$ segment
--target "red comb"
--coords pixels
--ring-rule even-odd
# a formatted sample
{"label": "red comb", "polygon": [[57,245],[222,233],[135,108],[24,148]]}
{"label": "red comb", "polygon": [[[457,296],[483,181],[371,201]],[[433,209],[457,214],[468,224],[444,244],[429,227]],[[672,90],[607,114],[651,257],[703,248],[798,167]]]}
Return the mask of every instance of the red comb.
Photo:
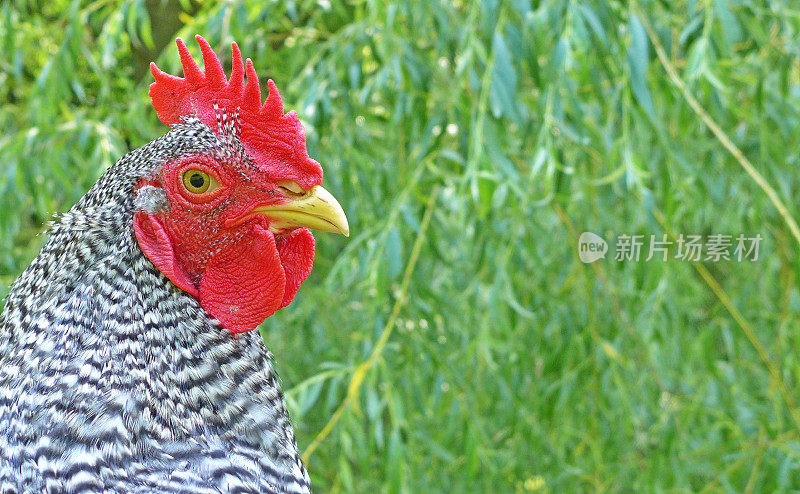
{"label": "red comb", "polygon": [[201,71],[181,39],[176,39],[185,78],[180,78],[161,71],[153,62],[150,66],[155,80],[150,86],[149,93],[160,120],[167,125],[179,124],[184,116],[194,116],[219,133],[214,105],[231,116],[238,113],[239,137],[251,157],[265,172],[279,179],[291,179],[306,189],[322,182],[322,170],[319,164],[308,156],[304,129],[295,112],[283,113],[283,103],[273,80],[268,80],[269,93],[266,102],[262,103],[259,82],[252,62],[248,57],[245,68],[238,45],[232,42],[232,70],[230,80],[226,77],[220,61],[206,40],[197,34],[195,38],[200,46],[205,66],[205,73]]}

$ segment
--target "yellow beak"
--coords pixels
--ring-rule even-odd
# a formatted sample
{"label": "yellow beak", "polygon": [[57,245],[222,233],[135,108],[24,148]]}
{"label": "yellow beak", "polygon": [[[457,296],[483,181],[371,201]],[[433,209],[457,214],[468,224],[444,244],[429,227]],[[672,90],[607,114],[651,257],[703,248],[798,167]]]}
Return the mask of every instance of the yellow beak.
{"label": "yellow beak", "polygon": [[264,214],[270,218],[270,230],[278,231],[303,227],[329,232],[342,234],[349,237],[349,225],[343,209],[336,199],[326,190],[322,186],[316,185],[303,194],[289,199],[289,203],[277,205],[270,205],[258,207],[254,211]]}

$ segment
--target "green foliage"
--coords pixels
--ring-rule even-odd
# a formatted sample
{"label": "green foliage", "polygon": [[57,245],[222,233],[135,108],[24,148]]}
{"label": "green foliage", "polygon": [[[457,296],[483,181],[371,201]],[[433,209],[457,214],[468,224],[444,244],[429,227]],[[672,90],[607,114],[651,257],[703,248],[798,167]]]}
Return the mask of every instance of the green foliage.
{"label": "green foliage", "polygon": [[[229,65],[229,42],[235,38],[263,76],[276,80],[288,108],[296,109],[307,127],[310,154],[324,164],[326,185],[343,204],[351,221],[351,239],[319,234],[316,268],[292,305],[263,324],[264,339],[277,358],[302,450],[311,443],[343,400],[355,370],[374,350],[398,298],[407,297],[389,336],[353,401],[309,460],[313,483],[320,492],[513,492],[590,490],[787,490],[800,487],[800,438],[790,410],[800,403],[798,246],[770,201],[698,117],[665,74],[646,28],[650,24],[692,94],[773,186],[797,217],[800,98],[800,14],[792,3],[745,0],[646,2],[638,10],[625,2],[364,0],[185,2],[180,35],[204,34]],[[134,78],[133,46],[156,46],[146,1],[16,1],[0,6],[0,295],[36,254],[50,214],[68,209],[117,157],[165,132],[148,103],[148,78]],[[764,238],[759,261],[705,263],[766,350],[787,390],[788,400],[741,328],[689,261],[615,262],[612,256],[590,266],[577,260],[576,235],[587,229],[611,239],[621,233],[662,236],[666,226],[677,234],[760,233]],[[179,74],[177,51],[169,44],[159,58],[160,67]],[[421,249],[405,294],[401,289],[414,244],[421,234]],[[429,198],[434,199],[430,226],[423,230],[422,218]]]}

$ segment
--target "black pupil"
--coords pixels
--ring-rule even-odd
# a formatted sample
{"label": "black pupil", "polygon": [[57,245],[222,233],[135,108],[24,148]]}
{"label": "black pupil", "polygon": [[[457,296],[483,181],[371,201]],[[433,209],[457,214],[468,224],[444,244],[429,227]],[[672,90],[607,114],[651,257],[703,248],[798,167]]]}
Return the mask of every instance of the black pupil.
{"label": "black pupil", "polygon": [[204,185],[205,181],[205,179],[202,175],[198,173],[195,173],[190,176],[189,183],[195,188],[200,188]]}

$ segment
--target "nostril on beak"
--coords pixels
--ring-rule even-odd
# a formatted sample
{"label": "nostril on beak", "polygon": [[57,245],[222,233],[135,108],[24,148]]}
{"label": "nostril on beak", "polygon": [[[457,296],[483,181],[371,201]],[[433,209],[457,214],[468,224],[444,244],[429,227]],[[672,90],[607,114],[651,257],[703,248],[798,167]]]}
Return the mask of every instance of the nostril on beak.
{"label": "nostril on beak", "polygon": [[285,194],[290,197],[299,197],[305,195],[307,192],[295,182],[290,180],[285,180],[278,183],[279,189]]}

